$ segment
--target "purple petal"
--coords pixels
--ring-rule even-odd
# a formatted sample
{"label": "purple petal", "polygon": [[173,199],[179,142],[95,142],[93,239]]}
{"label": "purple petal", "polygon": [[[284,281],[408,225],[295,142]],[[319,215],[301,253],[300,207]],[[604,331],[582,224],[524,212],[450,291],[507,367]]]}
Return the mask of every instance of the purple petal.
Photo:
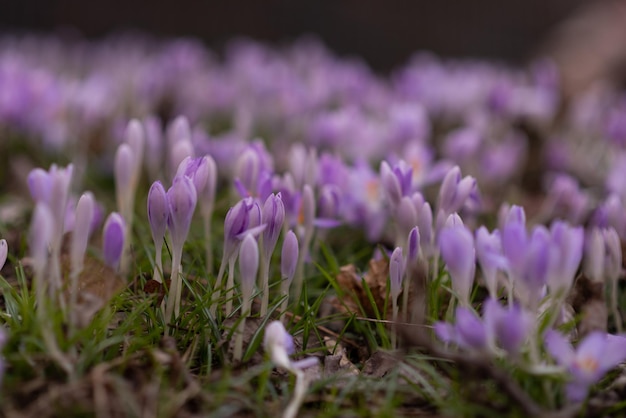
{"label": "purple petal", "polygon": [[559,364],[563,366],[568,367],[575,361],[575,353],[569,341],[559,332],[553,330],[549,330],[545,332],[544,340],[546,349],[557,362]]}
{"label": "purple petal", "polygon": [[455,327],[459,337],[459,344],[463,345],[470,348],[479,349],[484,349],[487,345],[487,335],[484,324],[476,314],[472,310],[461,307],[458,307],[456,311],[456,323]]}

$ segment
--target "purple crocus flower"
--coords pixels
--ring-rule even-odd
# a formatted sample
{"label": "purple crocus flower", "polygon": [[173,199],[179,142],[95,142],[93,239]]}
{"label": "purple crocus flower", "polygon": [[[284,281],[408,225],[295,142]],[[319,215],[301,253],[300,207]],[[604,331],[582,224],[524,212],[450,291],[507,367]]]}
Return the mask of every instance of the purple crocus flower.
{"label": "purple crocus flower", "polygon": [[571,378],[566,388],[566,395],[571,402],[582,402],[586,397],[590,387],[601,379],[607,372],[626,359],[626,337],[610,335],[600,332],[592,332],[581,341],[575,350],[565,336],[555,330],[548,330],[545,335],[545,345],[547,350],[558,363],[566,369]]}
{"label": "purple crocus flower", "polygon": [[507,260],[508,266],[508,273],[518,296],[524,305],[536,309],[548,277],[550,258],[550,234],[544,226],[538,226],[534,228],[529,238],[524,224],[512,222],[505,225],[501,234],[503,252]]}
{"label": "purple crocus flower", "polygon": [[416,265],[418,261],[420,246],[420,235],[418,227],[413,227],[409,233],[406,246],[407,250],[406,259],[406,264],[407,270],[412,266]]}
{"label": "purple crocus flower", "polygon": [[86,251],[90,232],[90,228],[94,216],[95,208],[95,202],[92,193],[86,191],[80,198],[76,206],[74,226],[74,231],[72,235],[71,256],[71,263],[73,271],[78,272],[82,269],[84,256]]}
{"label": "purple crocus flower", "polygon": [[[258,270],[259,264],[259,257],[258,246],[255,238],[251,235],[246,235],[240,246],[239,253],[239,266],[241,285],[242,297],[245,306],[249,306],[249,302],[252,297],[252,293]],[[243,310],[242,314],[246,315],[247,308]]]}
{"label": "purple crocus flower", "polygon": [[443,211],[444,215],[446,216],[452,213],[460,211],[463,206],[472,193],[476,193],[476,181],[472,176],[461,177],[461,171],[459,167],[455,166],[447,173],[441,185],[438,200],[438,206],[440,211]]}
{"label": "purple crocus flower", "polygon": [[459,306],[455,313],[456,323],[453,325],[446,322],[437,322],[435,325],[435,333],[440,340],[446,343],[453,343],[462,348],[474,350],[483,350],[487,348],[488,341],[486,331],[483,323],[473,310]]}
{"label": "purple crocus flower", "polygon": [[446,343],[452,343],[461,348],[478,351],[487,351],[497,355],[496,347],[500,347],[510,354],[516,354],[527,339],[532,327],[532,317],[529,313],[518,306],[504,307],[496,300],[489,298],[483,303],[483,316],[482,321],[472,309],[459,306],[456,310],[455,315],[456,321],[454,325],[444,322],[436,322],[435,327],[435,332],[438,338]]}
{"label": "purple crocus flower", "polygon": [[384,192],[387,199],[392,208],[396,207],[400,202],[401,198],[408,195],[411,191],[412,174],[412,170],[406,163],[400,162],[392,169],[386,161],[382,161],[380,168],[380,177]]}
{"label": "purple crocus flower", "polygon": [[188,234],[191,222],[197,201],[197,196],[195,188],[192,181],[189,177],[184,176],[175,178],[173,183],[166,193],[168,209],[169,209],[168,226],[174,249],[172,250],[176,252],[178,248],[182,249]]}
{"label": "purple crocus flower", "polygon": [[274,250],[282,229],[285,217],[285,210],[280,193],[277,195],[271,194],[265,201],[262,212],[262,223],[267,224],[262,234],[263,238],[263,255],[266,261],[269,261]]}
{"label": "purple crocus flower", "polygon": [[197,196],[201,195],[206,187],[210,174],[209,163],[206,157],[201,157],[193,158],[189,156],[182,160],[178,167],[175,177],[186,176],[191,179],[196,190]]}
{"label": "purple crocus flower", "polygon": [[496,299],[488,298],[483,305],[483,318],[488,335],[490,346],[494,344],[502,348],[510,354],[517,354],[528,337],[533,327],[533,316],[517,304],[512,304],[506,307],[502,306]]}
{"label": "purple crocus flower", "polygon": [[169,213],[169,209],[166,192],[160,181],[156,181],[152,185],[149,191],[147,202],[147,206],[148,218],[155,247],[155,259],[156,263],[154,276],[155,280],[160,281],[163,275],[162,260],[162,248],[166,231]]}
{"label": "purple crocus flower", "polygon": [[491,297],[495,299],[497,291],[497,276],[498,270],[505,270],[507,266],[505,257],[502,252],[502,246],[499,231],[495,230],[490,234],[483,225],[476,232],[476,255],[482,270],[485,283]]}
{"label": "purple crocus flower", "polygon": [[572,227],[561,221],[553,223],[550,230],[551,238],[549,257],[549,268],[547,282],[550,292],[556,296],[565,297],[571,287],[582,258],[583,253],[584,233],[582,227]]}
{"label": "purple crocus flower", "polygon": [[125,239],[125,224],[121,214],[114,212],[108,216],[103,229],[103,242],[102,251],[105,264],[114,269],[116,269],[121,258]]}
{"label": "purple crocus flower", "polygon": [[157,249],[162,245],[166,230],[169,210],[166,192],[161,182],[156,180],[152,185],[149,191],[147,201],[147,211],[153,240]]}
{"label": "purple crocus flower", "polygon": [[475,253],[473,236],[469,230],[463,226],[452,226],[443,228],[440,233],[438,241],[441,254],[451,278],[452,287],[462,305],[468,306],[475,272]]}
{"label": "purple crocus flower", "polygon": [[40,168],[34,168],[29,174],[27,180],[28,185],[31,196],[35,202],[48,202],[49,200],[51,189],[51,179],[49,173],[44,170]]}

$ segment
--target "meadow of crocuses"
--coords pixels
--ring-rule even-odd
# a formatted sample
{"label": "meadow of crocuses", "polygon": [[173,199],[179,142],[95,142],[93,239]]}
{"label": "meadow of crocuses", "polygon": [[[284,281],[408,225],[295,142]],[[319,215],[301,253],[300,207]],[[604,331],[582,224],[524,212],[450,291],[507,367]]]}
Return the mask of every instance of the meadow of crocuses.
{"label": "meadow of crocuses", "polygon": [[[376,74],[360,59],[335,56],[312,38],[278,48],[240,39],[217,54],[194,40],[163,41],[124,35],[97,42],[28,36],[0,38],[0,149],[3,155],[0,218],[1,311],[0,409],[5,416],[399,416],[421,414],[464,416],[578,416],[624,412],[626,342],[621,313],[624,302],[622,244],[626,239],[626,94],[602,82],[566,101],[561,97],[558,71],[548,59],[520,68],[475,60],[446,60],[421,52],[389,75]],[[349,287],[341,280],[350,270],[354,276]]]}

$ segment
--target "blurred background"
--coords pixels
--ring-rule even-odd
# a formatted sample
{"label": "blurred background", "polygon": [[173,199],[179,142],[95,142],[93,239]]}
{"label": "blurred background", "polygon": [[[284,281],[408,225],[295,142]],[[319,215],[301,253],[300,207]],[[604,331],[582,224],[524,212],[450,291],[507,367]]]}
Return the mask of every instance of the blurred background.
{"label": "blurred background", "polygon": [[164,37],[191,36],[200,38],[210,46],[218,49],[231,38],[241,36],[273,42],[287,41],[306,34],[315,34],[330,48],[340,54],[361,56],[376,70],[385,71],[403,64],[415,50],[430,50],[441,56],[492,58],[518,64],[527,60],[553,34],[556,27],[566,19],[580,12],[582,4],[588,9],[591,4],[614,3],[607,1],[559,0],[476,0],[467,1],[449,0],[438,1],[314,0],[292,1],[264,0],[235,0],[223,1],[179,0],[132,1],[126,0],[95,1],[71,0],[3,0],[0,9],[0,30],[5,32],[34,31],[79,34],[91,38],[98,38],[117,31],[132,29]]}

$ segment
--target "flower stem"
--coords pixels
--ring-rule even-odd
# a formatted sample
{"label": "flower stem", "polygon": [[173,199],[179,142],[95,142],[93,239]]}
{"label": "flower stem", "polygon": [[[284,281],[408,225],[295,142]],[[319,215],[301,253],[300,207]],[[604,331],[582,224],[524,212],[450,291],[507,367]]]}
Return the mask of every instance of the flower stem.
{"label": "flower stem", "polygon": [[232,313],[232,309],[234,294],[234,271],[235,267],[236,255],[232,255],[229,259],[229,271],[226,288],[226,295],[225,293],[226,300],[225,311],[225,315],[228,316]]}

